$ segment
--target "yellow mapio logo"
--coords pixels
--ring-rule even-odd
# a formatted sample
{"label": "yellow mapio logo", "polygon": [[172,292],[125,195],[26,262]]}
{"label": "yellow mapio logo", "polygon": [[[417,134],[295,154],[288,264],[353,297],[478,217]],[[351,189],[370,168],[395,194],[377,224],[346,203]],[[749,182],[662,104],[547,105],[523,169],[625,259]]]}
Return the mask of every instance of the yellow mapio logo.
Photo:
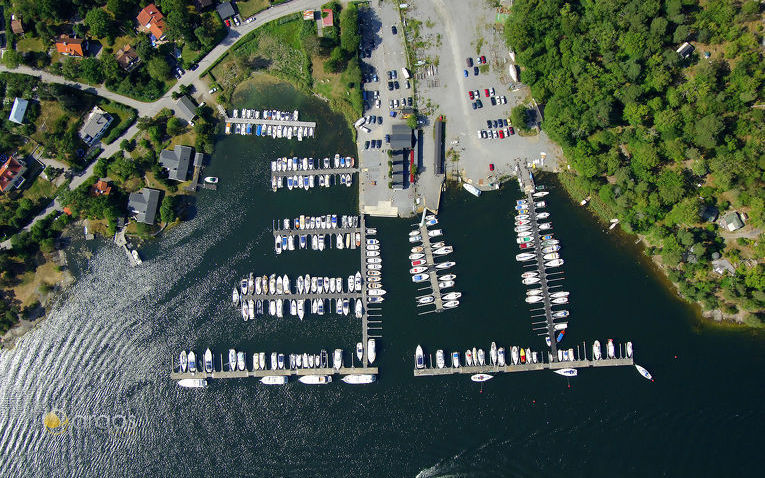
{"label": "yellow mapio logo", "polygon": [[65,432],[69,424],[69,419],[65,412],[55,409],[50,411],[44,416],[43,421],[45,427],[48,432],[55,435],[59,435]]}

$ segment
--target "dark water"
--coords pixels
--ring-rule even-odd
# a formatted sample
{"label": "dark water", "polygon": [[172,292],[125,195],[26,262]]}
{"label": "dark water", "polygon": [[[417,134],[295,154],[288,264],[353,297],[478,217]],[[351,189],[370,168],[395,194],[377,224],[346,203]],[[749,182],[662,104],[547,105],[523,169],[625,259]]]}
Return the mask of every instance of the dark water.
{"label": "dark water", "polygon": [[[383,339],[378,341],[379,382],[358,388],[338,382],[324,387],[308,387],[296,382],[270,389],[251,380],[215,381],[205,390],[182,390],[168,379],[170,359],[183,349],[224,351],[230,347],[249,351],[316,352],[321,348],[351,350],[360,337],[360,324],[353,318],[263,319],[245,324],[229,302],[231,287],[246,272],[345,275],[358,269],[358,254],[348,251],[273,253],[271,220],[301,214],[352,213],[357,200],[355,188],[271,193],[268,187],[268,161],[278,155],[353,153],[353,145],[342,120],[318,101],[280,85],[256,89],[245,106],[299,108],[303,116],[319,122],[319,139],[300,143],[248,137],[223,137],[206,173],[222,177],[219,191],[200,193],[197,216],[142,250],[147,259],[142,268],[129,269],[123,253],[107,243],[93,248],[95,255],[87,260],[71,252],[81,268],[77,283],[43,326],[0,357],[0,476],[549,476],[659,476],[737,476],[756,472],[763,425],[761,371],[765,363],[761,335],[706,327],[654,277],[630,242],[605,233],[582,208],[572,205],[551,180],[547,202],[565,260],[566,289],[571,291],[569,346],[596,338],[634,341],[636,361],[654,373],[655,383],[644,381],[633,368],[587,369],[571,382],[548,371],[498,376],[481,387],[464,376],[413,379],[411,354],[418,343],[428,351],[488,347],[492,339],[500,345],[525,345],[541,351],[543,342],[532,333],[519,266],[509,210],[519,193],[514,183],[477,200],[460,189],[445,193],[439,218],[447,242],[453,245],[457,286],[464,294],[459,310],[417,317],[407,262],[409,220],[370,219],[382,242],[383,280],[388,293],[383,308]],[[57,437],[46,432],[41,419],[51,409],[63,410],[69,417],[112,417],[107,427],[82,419]],[[113,418],[123,414],[136,422],[127,428]]]}

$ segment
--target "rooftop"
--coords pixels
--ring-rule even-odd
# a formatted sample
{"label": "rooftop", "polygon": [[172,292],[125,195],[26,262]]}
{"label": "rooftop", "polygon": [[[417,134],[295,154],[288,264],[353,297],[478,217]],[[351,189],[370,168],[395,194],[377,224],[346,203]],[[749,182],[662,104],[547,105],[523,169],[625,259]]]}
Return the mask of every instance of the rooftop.
{"label": "rooftop", "polygon": [[148,5],[140,11],[137,17],[137,20],[140,26],[148,30],[158,39],[162,39],[164,35],[165,24],[163,15],[156,6],[154,3]]}
{"label": "rooftop", "polygon": [[322,9],[322,27],[332,27],[334,24],[333,11],[330,9]]}
{"label": "rooftop", "polygon": [[744,227],[744,224],[741,218],[737,212],[733,211],[725,215],[722,219],[722,226],[730,232],[737,230]]}
{"label": "rooftop", "polygon": [[22,124],[28,104],[28,100],[23,99],[19,98],[15,98],[9,118],[8,117],[9,121],[19,124]]}
{"label": "rooftop", "polygon": [[224,20],[235,15],[236,13],[233,6],[231,2],[227,1],[220,4],[216,7],[218,13],[222,20]]}
{"label": "rooftop", "polygon": [[91,146],[97,142],[101,137],[113,120],[112,116],[96,106],[93,109],[86,119],[83,125],[80,129],[79,134],[83,141]]}
{"label": "rooftop", "polygon": [[407,124],[392,124],[391,129],[390,146],[391,150],[397,150],[412,148],[412,130]]}
{"label": "rooftop", "polygon": [[176,145],[173,150],[164,150],[160,153],[159,162],[162,166],[168,170],[168,178],[178,181],[185,181],[188,179],[189,167],[191,163],[191,158],[192,148],[188,146]]}
{"label": "rooftop", "polygon": [[189,122],[196,116],[196,111],[197,107],[194,103],[188,96],[184,95],[176,102],[177,107],[175,112],[177,116]]}
{"label": "rooftop", "polygon": [[128,71],[132,70],[140,61],[139,57],[136,51],[128,44],[127,44],[115,53],[115,58],[122,68]]}
{"label": "rooftop", "polygon": [[147,188],[142,189],[129,195],[128,204],[128,208],[132,213],[137,221],[147,224],[153,224],[154,222],[159,202],[160,191],[155,189]]}
{"label": "rooftop", "polygon": [[21,184],[24,180],[20,180],[26,170],[26,165],[22,162],[10,156],[0,167],[0,191],[5,192]]}
{"label": "rooftop", "polygon": [[91,191],[92,195],[97,196],[102,196],[100,195],[108,196],[111,191],[111,187],[108,182],[107,178],[102,178],[93,185]]}
{"label": "rooftop", "polygon": [[71,37],[67,35],[61,35],[55,44],[58,52],[65,55],[74,56],[84,56],[83,46],[86,40],[83,39]]}

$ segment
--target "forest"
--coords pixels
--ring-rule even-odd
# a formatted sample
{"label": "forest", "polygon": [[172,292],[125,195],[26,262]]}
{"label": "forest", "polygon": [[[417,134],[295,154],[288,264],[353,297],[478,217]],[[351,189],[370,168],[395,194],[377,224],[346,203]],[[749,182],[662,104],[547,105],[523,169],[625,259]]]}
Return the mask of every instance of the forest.
{"label": "forest", "polygon": [[[765,224],[765,177],[763,87],[765,72],[761,49],[763,28],[759,1],[710,0],[601,0],[595,1],[515,0],[505,26],[505,36],[521,67],[521,80],[530,87],[533,97],[543,106],[543,130],[560,145],[577,175],[561,175],[569,190],[592,196],[603,219],[617,217],[626,232],[641,234],[651,246],[645,251],[656,258],[685,298],[700,303],[705,310],[718,309],[728,315],[737,315],[751,325],[761,326],[765,304],[765,246],[761,230]],[[743,213],[750,235],[730,235],[713,220],[732,211]],[[727,258],[737,271],[731,275],[713,273],[711,261]],[[686,41],[695,47],[692,54],[684,58],[676,51]]]}

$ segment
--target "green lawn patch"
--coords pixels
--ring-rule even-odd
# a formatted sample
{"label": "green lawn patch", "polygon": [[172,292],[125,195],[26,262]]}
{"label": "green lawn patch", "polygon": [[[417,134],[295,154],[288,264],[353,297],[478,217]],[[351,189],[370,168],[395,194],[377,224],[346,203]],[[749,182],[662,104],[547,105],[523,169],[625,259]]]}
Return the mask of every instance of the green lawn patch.
{"label": "green lawn patch", "polygon": [[46,50],[45,46],[40,38],[27,37],[17,40],[16,45],[16,50],[20,52],[45,52]]}
{"label": "green lawn patch", "polygon": [[270,6],[270,0],[247,0],[245,1],[237,1],[237,7],[242,18],[245,19],[257,13],[266,9]]}
{"label": "green lawn patch", "polygon": [[113,142],[119,137],[137,120],[137,111],[134,109],[116,102],[109,101],[101,104],[100,107],[107,112],[114,116],[114,120],[107,133],[102,140],[105,144],[109,144]]}

